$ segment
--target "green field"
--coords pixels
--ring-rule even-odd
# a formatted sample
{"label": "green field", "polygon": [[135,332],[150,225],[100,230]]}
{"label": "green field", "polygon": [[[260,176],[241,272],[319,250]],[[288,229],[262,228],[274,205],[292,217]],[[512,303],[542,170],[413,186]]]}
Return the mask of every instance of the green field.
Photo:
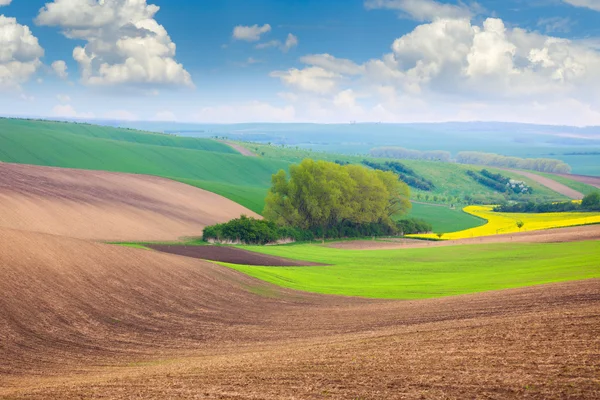
{"label": "green field", "polygon": [[284,287],[309,292],[374,298],[413,299],[432,298],[535,285],[556,282],[594,278],[600,278],[600,260],[593,255],[600,254],[600,241],[547,244],[500,244],[371,251],[357,251],[334,249],[318,245],[298,245],[267,247],[246,247],[247,249],[267,254],[320,263],[330,265],[321,267],[259,267],[228,265],[230,267],[254,277]]}
{"label": "green field", "polygon": [[[528,178],[516,174],[512,174],[490,167],[481,167],[461,164],[414,160],[398,160],[412,169],[419,175],[433,181],[436,187],[433,191],[428,192],[412,190],[414,199],[419,193],[423,201],[425,196],[429,196],[428,202],[454,203],[458,201],[463,205],[465,195],[490,203],[502,201],[504,197],[499,193],[476,182],[465,173],[469,170],[478,171],[485,168],[493,172],[524,181],[533,189],[534,193],[530,196],[525,196],[526,199],[541,201],[556,201],[567,200],[567,198],[547,188]],[[260,144],[239,142],[239,144],[258,154],[268,158],[283,160],[289,163],[296,163],[305,158],[321,159],[329,161],[342,161],[360,164],[365,159],[378,162],[390,161],[387,159],[378,159],[366,156],[357,156],[319,152],[293,147],[272,146]],[[432,200],[435,195],[439,199],[436,201]]]}
{"label": "green field", "polygon": [[431,222],[434,232],[441,232],[443,233],[459,231],[483,225],[487,222],[486,221],[464,212],[461,208],[450,209],[448,206],[443,205],[427,204],[413,203],[413,207],[407,217],[421,219]]}
{"label": "green field", "polygon": [[[225,144],[209,139],[191,138],[85,124],[30,120],[0,119],[0,161],[38,165],[147,174],[171,178],[224,196],[260,214],[264,207],[264,198],[270,185],[271,175],[281,169],[287,169],[291,163],[299,161],[307,157],[332,161],[339,160],[360,163],[365,157],[323,153],[293,148],[251,144],[243,144],[261,157],[244,157]],[[407,160],[402,161],[422,176],[433,181],[437,188],[431,192],[413,192],[413,198],[430,203],[442,203],[445,207],[416,204],[409,217],[423,218],[431,223],[436,231],[447,232],[466,229],[480,225],[481,221],[460,211],[466,195],[492,200],[501,199],[501,195],[473,181],[465,174],[466,170],[478,168],[457,164]],[[535,190],[533,198],[544,201],[565,200],[565,198],[534,182],[525,179]],[[449,204],[455,204],[457,210],[450,210]]]}
{"label": "green field", "polygon": [[81,124],[0,119],[0,161],[38,165],[155,175],[184,181],[228,197],[253,210],[262,210],[262,201],[257,205],[257,195],[259,187],[266,193],[273,173],[289,165],[285,162],[271,159],[243,157],[222,143],[207,139],[183,138]]}

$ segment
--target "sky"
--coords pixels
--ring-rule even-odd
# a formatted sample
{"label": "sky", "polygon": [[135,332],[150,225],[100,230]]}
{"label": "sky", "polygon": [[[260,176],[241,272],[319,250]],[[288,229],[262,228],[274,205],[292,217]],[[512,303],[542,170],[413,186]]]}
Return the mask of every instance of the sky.
{"label": "sky", "polygon": [[355,122],[405,123],[410,122],[493,121],[582,126],[600,125],[600,0],[483,0],[479,1],[387,0],[0,0],[0,115],[63,118],[192,122],[205,123],[284,122],[344,123]]}

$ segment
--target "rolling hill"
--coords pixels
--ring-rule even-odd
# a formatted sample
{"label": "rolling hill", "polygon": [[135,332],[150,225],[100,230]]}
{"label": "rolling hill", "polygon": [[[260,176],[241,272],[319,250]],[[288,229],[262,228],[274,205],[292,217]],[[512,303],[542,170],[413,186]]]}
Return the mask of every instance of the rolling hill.
{"label": "rolling hill", "polygon": [[[190,138],[125,129],[97,126],[86,124],[30,120],[0,119],[0,161],[25,164],[153,175],[172,179],[222,195],[242,205],[256,213],[261,213],[264,207],[264,198],[269,187],[272,174],[306,157],[333,161],[337,159],[360,164],[364,157],[331,154],[308,151],[300,149],[253,144],[243,144],[261,157],[245,157],[226,144],[210,139]],[[466,214],[450,208],[451,203],[458,207],[466,202],[465,197],[482,201],[493,202],[503,198],[500,194],[474,181],[466,175],[466,171],[478,169],[472,166],[421,161],[402,161],[418,174],[434,182],[435,188],[430,192],[412,191],[421,204],[416,204],[411,216],[426,219],[433,224],[435,231],[448,232],[481,225],[481,221]],[[562,200],[567,198],[525,177],[515,174],[515,178],[524,179],[534,190],[534,198],[547,201]]]}
{"label": "rolling hill", "polygon": [[102,240],[175,240],[183,236],[200,236],[205,226],[228,221],[243,214],[257,216],[248,209],[222,196],[171,180],[152,176],[25,165],[0,163],[0,227],[47,233],[79,238]]}

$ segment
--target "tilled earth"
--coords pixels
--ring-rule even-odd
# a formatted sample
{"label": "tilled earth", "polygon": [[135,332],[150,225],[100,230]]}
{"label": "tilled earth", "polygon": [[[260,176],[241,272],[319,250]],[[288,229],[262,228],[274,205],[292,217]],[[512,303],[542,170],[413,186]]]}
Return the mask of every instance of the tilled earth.
{"label": "tilled earth", "polygon": [[558,243],[600,240],[600,224],[592,225],[524,232],[481,237],[455,240],[430,241],[426,240],[395,238],[376,240],[356,240],[332,243],[329,247],[352,250],[374,250],[415,248],[449,246],[476,244],[507,243]]}
{"label": "tilled earth", "polygon": [[205,226],[228,221],[243,214],[258,217],[255,213],[224,197],[178,182],[153,176],[12,164],[0,163],[0,227],[39,232],[86,239],[121,241],[134,240],[176,240],[182,236],[200,236]]}
{"label": "tilled earth", "polygon": [[147,247],[161,252],[212,261],[218,261],[226,263],[259,266],[316,266],[320,264],[303,261],[294,260],[262,254],[232,247],[206,245],[206,246],[165,245],[148,245]]}
{"label": "tilled earth", "polygon": [[227,269],[200,260],[49,235],[0,229],[0,383],[0,399],[322,399],[489,398],[493,399],[552,398],[592,399],[600,396],[600,280],[591,280],[420,301],[387,301],[316,295],[281,289]]}

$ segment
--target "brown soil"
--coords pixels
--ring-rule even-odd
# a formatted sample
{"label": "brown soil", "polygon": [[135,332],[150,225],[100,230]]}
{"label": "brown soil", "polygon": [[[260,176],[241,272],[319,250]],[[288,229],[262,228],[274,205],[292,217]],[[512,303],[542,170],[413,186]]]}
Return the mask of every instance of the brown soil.
{"label": "brown soil", "polygon": [[580,200],[585,196],[581,193],[567,186],[548,178],[535,174],[535,173],[518,170],[514,170],[508,169],[498,168],[506,171],[521,175],[530,179],[558,193],[575,200]]}
{"label": "brown soil", "polygon": [[434,241],[429,241],[413,239],[384,239],[375,241],[367,240],[360,240],[332,243],[329,247],[352,250],[373,250],[396,249],[450,246],[474,244],[507,243],[548,243],[571,242],[595,240],[600,240],[600,224],[594,225],[552,229],[482,237],[456,240]]}
{"label": "brown soil", "polygon": [[187,185],[166,179],[150,176],[44,167],[0,163],[0,227],[48,233],[80,238],[104,240],[172,240],[184,236],[200,236],[205,226],[226,221],[244,214],[258,217],[253,212],[221,196]]}
{"label": "brown soil", "polygon": [[202,260],[36,233],[0,229],[0,398],[13,399],[320,399],[488,398],[493,399],[599,398],[600,394],[600,281],[592,280],[421,301],[380,301],[308,294],[281,289]]}
{"label": "brown soil", "polygon": [[577,175],[567,174],[555,174],[564,177],[584,183],[596,187],[596,188],[600,188],[600,177],[594,176]]}
{"label": "brown soil", "polygon": [[222,142],[237,151],[242,155],[250,157],[257,157],[257,154],[240,145],[233,142],[228,141],[224,141]]}
{"label": "brown soil", "polygon": [[236,264],[259,266],[312,266],[323,265],[304,261],[294,260],[252,252],[232,247],[214,246],[195,246],[173,245],[149,245],[148,247],[161,252],[199,259]]}

